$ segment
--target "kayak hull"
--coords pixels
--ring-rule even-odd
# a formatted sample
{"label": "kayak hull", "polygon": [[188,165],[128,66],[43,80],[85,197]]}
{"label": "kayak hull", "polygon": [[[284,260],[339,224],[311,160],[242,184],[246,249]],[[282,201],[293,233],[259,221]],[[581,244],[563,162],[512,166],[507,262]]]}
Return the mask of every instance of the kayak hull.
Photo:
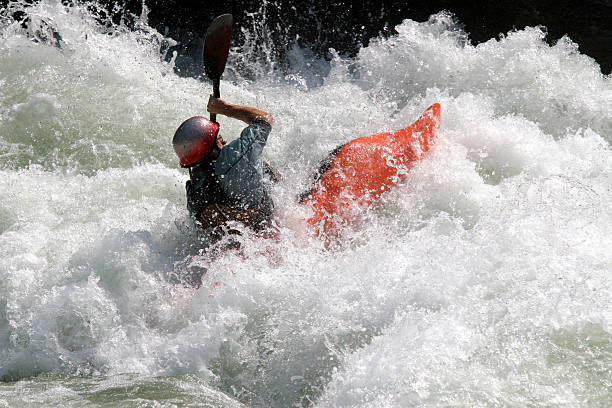
{"label": "kayak hull", "polygon": [[331,237],[337,235],[342,226],[351,222],[359,214],[359,209],[369,205],[383,193],[404,180],[408,170],[424,157],[436,139],[440,122],[440,105],[436,103],[429,107],[421,117],[411,126],[391,133],[387,132],[365,137],[358,138],[344,145],[332,160],[327,171],[321,177],[304,202],[312,208],[312,216],[306,221],[315,228],[316,234]]}

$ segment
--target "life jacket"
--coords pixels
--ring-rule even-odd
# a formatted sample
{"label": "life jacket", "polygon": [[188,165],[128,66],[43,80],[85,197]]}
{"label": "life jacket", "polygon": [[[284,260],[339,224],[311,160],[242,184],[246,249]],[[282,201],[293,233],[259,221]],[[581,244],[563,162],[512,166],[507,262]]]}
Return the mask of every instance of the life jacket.
{"label": "life jacket", "polygon": [[[269,226],[273,213],[273,203],[267,191],[264,190],[264,196],[261,203],[255,207],[248,208],[241,204],[239,197],[233,197],[225,192],[219,183],[219,179],[214,170],[214,161],[210,164],[204,164],[202,169],[190,171],[190,180],[186,182],[187,206],[189,211],[212,236],[220,237],[226,233],[233,234],[239,234],[238,230],[227,228],[228,221],[237,221],[258,232]],[[266,162],[264,168],[264,173],[276,182],[277,174]]]}

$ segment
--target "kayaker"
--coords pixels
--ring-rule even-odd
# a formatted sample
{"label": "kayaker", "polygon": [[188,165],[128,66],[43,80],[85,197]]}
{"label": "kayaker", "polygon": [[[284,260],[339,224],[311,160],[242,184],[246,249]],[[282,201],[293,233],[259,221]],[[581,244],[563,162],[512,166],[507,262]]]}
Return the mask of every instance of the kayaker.
{"label": "kayaker", "polygon": [[262,153],[273,124],[273,115],[253,107],[234,105],[220,98],[216,98],[211,94],[207,107],[208,112],[222,115],[245,122],[249,125],[242,130],[239,138],[227,144],[219,134],[219,124],[211,121],[202,116],[195,116],[182,123],[174,134],[173,147],[179,158],[181,166],[189,169],[190,179],[186,184],[188,210],[214,238],[220,238],[225,232],[236,232],[228,228],[228,221],[237,221],[257,231],[265,229],[270,223],[273,212],[273,203],[267,190],[264,173],[276,178],[270,171],[265,171]]}

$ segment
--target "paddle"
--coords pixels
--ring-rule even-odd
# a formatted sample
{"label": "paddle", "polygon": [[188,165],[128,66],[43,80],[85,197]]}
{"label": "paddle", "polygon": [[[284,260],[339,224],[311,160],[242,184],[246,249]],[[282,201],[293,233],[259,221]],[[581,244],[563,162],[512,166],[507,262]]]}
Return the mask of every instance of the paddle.
{"label": "paddle", "polygon": [[[204,42],[203,61],[206,76],[213,81],[213,93],[216,98],[220,98],[220,79],[224,71],[228,55],[232,31],[233,18],[231,14],[225,14],[215,18],[210,25],[207,31]],[[216,123],[216,114],[210,113],[210,120]]]}

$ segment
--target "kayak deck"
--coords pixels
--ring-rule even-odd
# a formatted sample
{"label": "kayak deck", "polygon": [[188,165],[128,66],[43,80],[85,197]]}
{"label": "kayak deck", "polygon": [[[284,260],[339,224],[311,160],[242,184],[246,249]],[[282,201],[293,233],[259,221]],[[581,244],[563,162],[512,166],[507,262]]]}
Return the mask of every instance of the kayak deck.
{"label": "kayak deck", "polygon": [[440,121],[440,104],[436,103],[429,107],[417,121],[408,127],[391,133],[387,132],[359,138],[345,144],[335,156],[328,168],[321,176],[313,190],[305,198],[304,203],[312,208],[314,214],[306,221],[315,228],[316,234],[330,237],[338,234],[338,228],[354,219],[356,215],[356,209],[370,204],[384,192],[405,179],[407,171],[426,154],[437,137]]}

